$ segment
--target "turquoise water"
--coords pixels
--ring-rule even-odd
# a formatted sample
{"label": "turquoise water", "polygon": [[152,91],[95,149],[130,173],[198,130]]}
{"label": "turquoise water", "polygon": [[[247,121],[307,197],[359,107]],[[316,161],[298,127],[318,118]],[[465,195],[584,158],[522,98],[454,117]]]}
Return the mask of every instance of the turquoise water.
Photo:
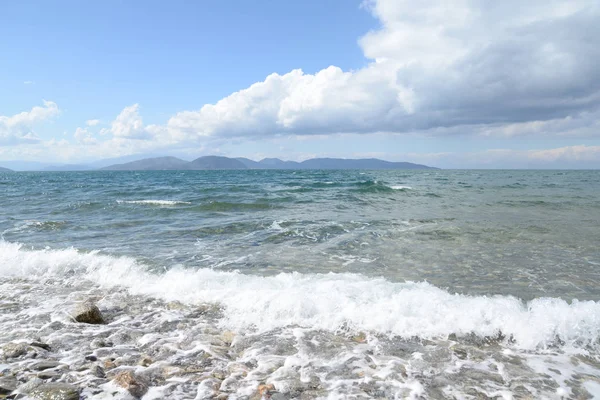
{"label": "turquoise water", "polygon": [[[244,171],[48,172],[0,173],[0,287],[0,303],[19,309],[0,318],[3,342],[44,329],[45,323],[65,317],[49,304],[68,304],[92,292],[108,310],[124,299],[150,315],[173,315],[157,302],[178,302],[189,308],[208,303],[220,311],[206,319],[192,319],[204,327],[201,336],[192,333],[188,316],[170,333],[181,348],[193,337],[207,347],[206,332],[224,330],[250,341],[224,365],[258,365],[232,389],[221,389],[233,399],[244,399],[261,383],[270,382],[289,398],[301,398],[288,388],[307,379],[318,379],[322,386],[303,398],[564,398],[588,398],[599,393],[600,355],[600,174],[596,171]],[[209,398],[193,377],[170,388],[170,398]],[[110,329],[141,329],[124,320]],[[285,350],[273,347],[273,340],[288,344]],[[62,333],[51,333],[49,337],[61,343]],[[132,339],[131,346],[148,346]],[[13,298],[24,299],[18,308]]]}
{"label": "turquoise water", "polygon": [[100,250],[112,255],[126,255],[142,259],[157,270],[181,264],[188,268],[212,268],[261,275],[293,271],[304,273],[327,272],[351,272],[398,281],[427,281],[463,294],[511,294],[527,300],[541,296],[597,300],[600,295],[600,175],[595,171],[236,171],[166,172],[95,172],[21,173],[0,175],[0,231],[5,241],[22,243],[33,248],[75,248],[86,251]]}

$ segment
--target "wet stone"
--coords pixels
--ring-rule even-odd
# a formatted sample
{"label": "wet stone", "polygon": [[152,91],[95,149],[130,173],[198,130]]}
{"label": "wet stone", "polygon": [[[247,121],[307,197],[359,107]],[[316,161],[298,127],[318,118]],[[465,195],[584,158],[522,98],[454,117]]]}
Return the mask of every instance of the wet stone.
{"label": "wet stone", "polygon": [[31,367],[32,370],[41,371],[49,369],[55,368],[61,365],[59,362],[51,361],[40,361],[40,362],[33,364]]}
{"label": "wet stone", "polygon": [[105,320],[97,306],[91,302],[85,302],[76,306],[72,313],[73,318],[78,322],[82,323],[93,324],[106,324]]}
{"label": "wet stone", "polygon": [[40,342],[35,341],[30,343],[31,346],[36,347],[43,349],[47,351],[50,351],[51,349],[50,345]]}
{"label": "wet stone", "polygon": [[127,390],[131,395],[135,397],[140,398],[148,391],[148,386],[146,382],[139,376],[135,374],[131,371],[124,371],[114,376],[113,382],[117,385]]}
{"label": "wet stone", "polygon": [[94,365],[90,370],[93,375],[99,378],[105,378],[106,376],[104,369],[100,366],[98,365]]}
{"label": "wet stone", "polygon": [[96,338],[91,341],[89,346],[93,349],[112,347],[115,345],[113,343],[104,339]]}
{"label": "wet stone", "polygon": [[45,380],[47,380],[59,377],[61,375],[56,372],[52,371],[43,371],[37,374],[38,379],[39,378]]}
{"label": "wet stone", "polygon": [[28,349],[28,345],[24,343],[8,343],[2,347],[2,351],[4,358],[8,359],[12,358],[16,358],[27,354]]}
{"label": "wet stone", "polygon": [[9,394],[16,389],[18,383],[16,379],[11,377],[2,377],[4,378],[0,378],[0,395],[5,395]]}
{"label": "wet stone", "polygon": [[40,400],[80,400],[79,389],[72,385],[61,383],[48,383],[46,384],[42,384],[38,386],[27,394],[33,399]]}

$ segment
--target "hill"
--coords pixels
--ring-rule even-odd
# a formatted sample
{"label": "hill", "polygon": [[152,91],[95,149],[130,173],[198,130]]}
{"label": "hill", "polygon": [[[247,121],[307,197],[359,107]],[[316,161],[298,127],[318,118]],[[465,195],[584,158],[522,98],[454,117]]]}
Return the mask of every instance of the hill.
{"label": "hill", "polygon": [[122,164],[116,164],[101,168],[101,170],[184,170],[189,169],[189,162],[175,157],[159,157],[155,158],[149,158]]}
{"label": "hill", "polygon": [[14,172],[11,169],[0,167],[0,172]]}
{"label": "hill", "polygon": [[187,165],[189,165],[188,169],[195,170],[220,170],[243,169],[249,168],[242,162],[236,159],[226,157],[216,156],[203,156],[192,161]]}

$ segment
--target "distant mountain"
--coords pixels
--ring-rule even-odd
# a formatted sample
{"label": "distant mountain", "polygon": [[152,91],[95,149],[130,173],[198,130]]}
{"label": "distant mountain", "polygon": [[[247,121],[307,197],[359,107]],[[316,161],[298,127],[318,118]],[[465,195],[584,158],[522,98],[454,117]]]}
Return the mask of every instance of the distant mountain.
{"label": "distant mountain", "polygon": [[155,158],[149,158],[122,164],[117,164],[101,168],[103,170],[184,170],[189,169],[189,162],[175,157],[159,157]]}
{"label": "distant mountain", "polygon": [[51,165],[50,163],[45,163],[32,161],[14,160],[9,161],[2,161],[2,165],[6,168],[8,168],[14,171],[43,171],[47,167]]}
{"label": "distant mountain", "polygon": [[293,161],[284,161],[280,159],[276,158],[265,158],[258,162],[261,165],[268,168],[279,169],[297,169],[301,168],[300,163]]}
{"label": "distant mountain", "polygon": [[159,158],[164,157],[158,154],[145,153],[147,154],[137,154],[125,156],[103,159],[88,163],[90,167],[95,169],[99,169],[117,164],[121,164],[128,163],[145,159],[154,158]]}
{"label": "distant mountain", "polygon": [[257,162],[246,158],[232,158],[217,156],[203,156],[190,162],[174,157],[165,157],[149,158],[122,164],[116,164],[102,168],[102,170],[220,170],[243,169],[436,169],[432,167],[405,162],[392,162],[376,159],[353,159],[319,158],[307,160],[300,163],[292,161],[285,161],[275,158],[267,158]]}
{"label": "distant mountain", "polygon": [[245,164],[247,168],[252,169],[300,169],[300,164],[296,162],[292,161],[284,161],[277,158],[266,158],[259,161],[258,162],[247,158],[235,158]]}
{"label": "distant mountain", "polygon": [[373,158],[367,159],[349,159],[327,158],[317,158],[306,160],[300,163],[300,168],[305,169],[371,169],[375,170],[382,169],[436,169],[436,168],[423,165],[406,162],[391,162]]}
{"label": "distant mountain", "polygon": [[247,158],[241,157],[236,157],[238,158],[234,158],[244,164],[248,169],[261,169],[263,168],[259,162]]}
{"label": "distant mountain", "polygon": [[11,169],[0,167],[0,172],[14,172]]}
{"label": "distant mountain", "polygon": [[186,169],[197,170],[220,170],[243,169],[249,168],[242,162],[236,159],[226,157],[216,156],[204,156],[191,161],[188,165],[190,166]]}
{"label": "distant mountain", "polygon": [[54,165],[47,167],[42,170],[46,171],[86,171],[94,169],[92,166],[80,164],[65,164],[63,165]]}

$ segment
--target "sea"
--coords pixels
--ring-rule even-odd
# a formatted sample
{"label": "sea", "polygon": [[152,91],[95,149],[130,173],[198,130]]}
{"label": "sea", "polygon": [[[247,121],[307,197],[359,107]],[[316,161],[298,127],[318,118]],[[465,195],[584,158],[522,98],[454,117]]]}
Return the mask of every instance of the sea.
{"label": "sea", "polygon": [[[230,171],[0,172],[0,344],[37,341],[49,344],[50,350],[37,350],[36,356],[61,363],[51,380],[79,385],[83,399],[132,398],[111,380],[111,369],[133,370],[148,387],[143,399],[584,399],[600,398],[600,172],[579,170],[244,170]],[[109,322],[105,326],[75,323],[68,311],[80,302],[92,299]],[[0,372],[24,382],[32,377],[27,356],[0,359]]]}

